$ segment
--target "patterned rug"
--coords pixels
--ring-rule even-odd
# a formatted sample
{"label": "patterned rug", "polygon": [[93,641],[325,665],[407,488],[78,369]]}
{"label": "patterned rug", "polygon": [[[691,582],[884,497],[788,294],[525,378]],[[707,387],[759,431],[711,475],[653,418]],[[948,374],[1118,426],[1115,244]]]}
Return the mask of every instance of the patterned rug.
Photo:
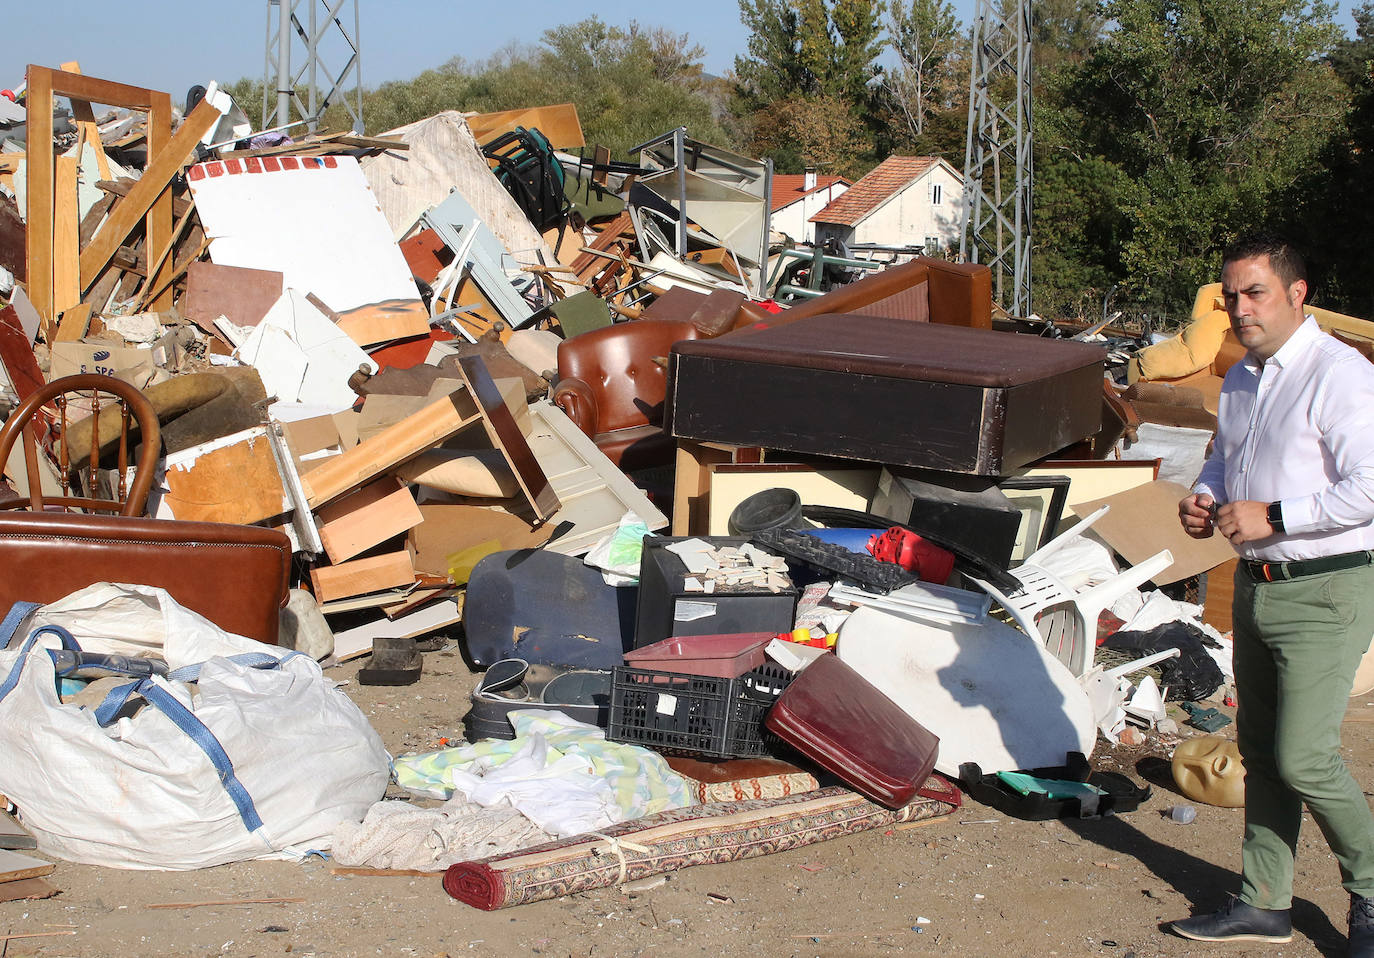
{"label": "patterned rug", "polygon": [[943,779],[933,776],[913,802],[895,811],[878,806],[846,788],[833,787],[801,795],[694,806],[668,811],[617,825],[600,834],[579,836],[516,852],[453,865],[446,871],[442,886],[451,897],[483,910],[493,910],[609,886],[701,864],[723,863],[789,850],[871,829],[948,815],[961,804],[959,789]]}

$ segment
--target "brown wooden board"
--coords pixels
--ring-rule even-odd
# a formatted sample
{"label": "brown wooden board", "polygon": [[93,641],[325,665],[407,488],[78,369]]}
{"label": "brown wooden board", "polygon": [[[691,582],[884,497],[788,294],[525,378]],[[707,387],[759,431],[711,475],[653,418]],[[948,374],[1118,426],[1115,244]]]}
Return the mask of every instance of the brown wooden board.
{"label": "brown wooden board", "polygon": [[555,105],[509,110],[471,116],[467,118],[469,127],[478,143],[482,144],[520,126],[528,129],[537,128],[555,149],[569,149],[585,146],[585,140],[575,103],[564,103]]}
{"label": "brown wooden board", "polygon": [[418,571],[444,575],[451,574],[452,559],[465,551],[486,543],[494,543],[493,552],[540,547],[548,540],[553,530],[549,523],[537,527],[505,510],[464,504],[428,503],[419,507],[424,521],[411,530],[410,537],[415,550],[415,566]]}
{"label": "brown wooden board", "polygon": [[302,477],[302,484],[310,506],[316,508],[398,464],[439,443],[479,420],[483,416],[469,390],[460,390],[430,404],[387,429],[326,460]]}
{"label": "brown wooden board", "polygon": [[415,572],[409,551],[403,551],[358,559],[331,566],[318,566],[311,570],[311,579],[315,598],[321,603],[412,584],[415,579]]}
{"label": "brown wooden board", "polygon": [[53,315],[60,314],[80,302],[79,261],[79,225],[77,182],[78,159],[74,156],[60,155],[55,158],[54,211],[54,248],[53,257],[54,279],[54,296]]}
{"label": "brown wooden board", "polygon": [[0,849],[0,882],[16,881],[21,879],[38,878],[52,873],[56,866],[52,863],[12,851]]}
{"label": "brown wooden board", "polygon": [[180,304],[182,314],[208,332],[218,335],[213,325],[215,319],[222,315],[238,326],[255,327],[282,295],[284,287],[282,272],[221,265],[206,261],[191,262],[187,275],[187,291]]}
{"label": "brown wooden board", "polygon": [[386,477],[367,485],[322,507],[315,514],[320,524],[319,535],[331,562],[338,563],[351,558],[422,523],[423,517],[407,484],[394,477]]}
{"label": "brown wooden board", "polygon": [[493,445],[501,451],[538,519],[545,520],[560,508],[561,504],[547,477],[532,453],[526,440],[480,356],[470,355],[458,358],[460,369],[468,386],[482,410],[483,421]]}
{"label": "brown wooden board", "polygon": [[60,893],[60,889],[41,878],[31,878],[0,882],[0,902],[10,902],[24,900],[38,900],[50,898]]}
{"label": "brown wooden board", "polygon": [[263,429],[257,428],[239,442],[192,455],[196,450],[187,450],[169,458],[166,474],[168,492],[162,501],[175,518],[185,520],[250,524],[281,514],[290,508],[270,444]]}
{"label": "brown wooden board", "polygon": [[35,358],[32,344],[24,330],[13,305],[8,305],[0,309],[0,357],[7,375],[21,401],[47,382]]}

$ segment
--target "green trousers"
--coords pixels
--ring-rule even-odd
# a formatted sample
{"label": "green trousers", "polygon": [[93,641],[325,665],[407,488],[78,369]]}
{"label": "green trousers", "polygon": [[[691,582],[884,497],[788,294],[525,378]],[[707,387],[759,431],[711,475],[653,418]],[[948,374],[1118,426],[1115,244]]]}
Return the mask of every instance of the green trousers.
{"label": "green trousers", "polygon": [[1276,582],[1255,582],[1242,566],[1236,573],[1233,613],[1234,667],[1238,700],[1237,735],[1246,771],[1246,805],[1241,900],[1265,910],[1290,908],[1294,859],[1305,804],[1338,860],[1344,888],[1360,896],[1374,896],[1374,817],[1359,785],[1354,781],[1340,753],[1340,730],[1355,672],[1374,634],[1374,567],[1364,567]]}

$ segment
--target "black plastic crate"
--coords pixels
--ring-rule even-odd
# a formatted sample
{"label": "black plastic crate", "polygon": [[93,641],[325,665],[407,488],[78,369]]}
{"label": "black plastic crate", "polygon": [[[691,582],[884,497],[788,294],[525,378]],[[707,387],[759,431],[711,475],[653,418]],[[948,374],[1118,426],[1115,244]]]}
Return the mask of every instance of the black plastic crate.
{"label": "black plastic crate", "polygon": [[792,680],[792,674],[780,666],[769,663],[735,678],[726,678],[620,667],[614,668],[608,740],[644,746],[664,753],[722,758],[741,758],[772,754],[782,743],[763,727],[766,713]]}

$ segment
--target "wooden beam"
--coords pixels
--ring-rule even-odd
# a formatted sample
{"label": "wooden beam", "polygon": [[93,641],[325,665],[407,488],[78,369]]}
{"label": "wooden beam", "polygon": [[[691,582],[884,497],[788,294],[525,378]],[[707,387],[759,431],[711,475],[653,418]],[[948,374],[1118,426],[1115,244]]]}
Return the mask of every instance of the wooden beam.
{"label": "wooden beam", "polygon": [[521,489],[539,521],[548,520],[561,506],[560,501],[532,452],[480,356],[472,355],[458,358],[458,364],[465,383],[478,402],[489,439],[502,454],[514,474]]}
{"label": "wooden beam", "polygon": [[26,112],[28,153],[26,198],[27,244],[26,253],[27,291],[31,301],[45,322],[50,322],[56,314],[53,307],[54,171],[52,148],[53,71],[30,66],[28,77]]}
{"label": "wooden beam", "polygon": [[[173,177],[192,154],[200,140],[218,121],[222,115],[209,101],[202,101],[163,148],[150,153],[150,161],[144,173],[121,203],[117,204],[107,221],[81,256],[82,289],[89,287],[109,262],[115,251],[141,218],[148,214]],[[150,249],[161,249],[170,237],[170,229],[163,236],[150,224],[147,234]],[[165,204],[169,215],[171,208],[169,193]],[[155,147],[150,137],[150,151]]]}
{"label": "wooden beam", "polygon": [[[70,102],[75,120],[83,135],[84,141],[91,144],[95,153],[99,174],[102,179],[109,179],[111,175],[109,161],[104,151],[102,142],[90,102],[79,98],[71,98]],[[79,62],[72,61],[61,65],[63,73],[81,74]]]}
{"label": "wooden beam", "polygon": [[[137,183],[137,179],[130,177],[122,177],[116,180],[103,179],[97,182],[96,186],[107,193],[119,197],[125,197]],[[192,201],[187,195],[179,195],[173,198],[173,216],[180,217],[191,207]]]}
{"label": "wooden beam", "polygon": [[312,569],[310,575],[316,601],[321,603],[413,584],[416,578],[411,555],[407,549],[397,552],[350,561],[332,566],[320,566]]}
{"label": "wooden beam", "polygon": [[317,511],[315,515],[320,524],[319,535],[331,562],[340,563],[409,530],[423,521],[423,517],[407,484],[394,477],[385,477],[336,500]]}
{"label": "wooden beam", "polygon": [[79,264],[80,260],[77,182],[78,161],[76,157],[62,155],[55,158],[53,238],[53,314],[58,315],[76,305],[80,300]]}
{"label": "wooden beam", "polygon": [[461,389],[428,405],[340,455],[329,458],[300,478],[309,506],[314,509],[412,457],[436,445],[481,419],[481,413],[469,390]]}
{"label": "wooden beam", "polygon": [[[192,205],[180,218],[167,245],[163,248],[157,258],[147,271],[150,281],[145,287],[133,311],[135,313],[142,312],[153,297],[151,294],[157,289],[157,277],[167,259],[184,232],[189,223],[194,206]],[[171,278],[164,281],[171,282]]]}
{"label": "wooden beam", "polygon": [[91,305],[87,303],[78,303],[63,312],[58,322],[54,341],[77,341],[83,338],[86,334],[92,309]]}
{"label": "wooden beam", "polygon": [[114,202],[114,196],[107,194],[91,206],[81,221],[79,231],[79,243],[84,247],[93,236]]}
{"label": "wooden beam", "polygon": [[[28,220],[26,260],[30,298],[45,322],[53,321],[53,205],[52,108],[54,96],[65,96],[81,100],[144,111],[148,114],[146,125],[150,154],[154,156],[170,136],[172,116],[170,96],[164,92],[135,87],[30,64],[27,69],[28,85],[27,113],[28,125]],[[147,235],[155,249],[171,234],[170,196],[153,200],[147,220]],[[81,288],[90,288],[87,281]]]}

